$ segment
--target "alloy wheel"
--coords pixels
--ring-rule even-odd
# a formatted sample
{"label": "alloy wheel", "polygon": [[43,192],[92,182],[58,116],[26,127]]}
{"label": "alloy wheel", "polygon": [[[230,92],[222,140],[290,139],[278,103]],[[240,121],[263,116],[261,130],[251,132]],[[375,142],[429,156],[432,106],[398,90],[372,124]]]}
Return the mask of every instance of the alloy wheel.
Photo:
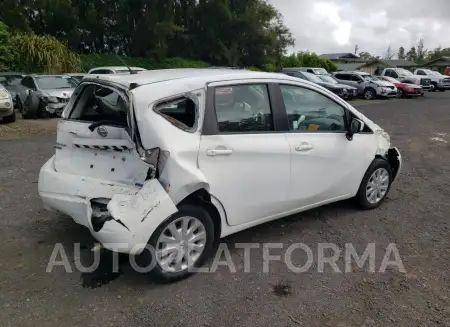
{"label": "alloy wheel", "polygon": [[364,94],[365,95],[365,99],[368,100],[369,100],[373,99],[374,95],[373,93],[375,93],[371,90],[366,90]]}
{"label": "alloy wheel", "polygon": [[388,190],[390,181],[390,177],[388,171],[384,168],[378,168],[373,172],[368,181],[366,188],[366,197],[368,202],[372,204],[376,204],[382,200],[386,194]]}
{"label": "alloy wheel", "polygon": [[202,222],[198,219],[193,217],[186,216],[176,219],[164,228],[157,241],[155,251],[155,255],[156,261],[163,270],[174,273],[188,269],[196,263],[205,249],[207,238],[206,229]]}

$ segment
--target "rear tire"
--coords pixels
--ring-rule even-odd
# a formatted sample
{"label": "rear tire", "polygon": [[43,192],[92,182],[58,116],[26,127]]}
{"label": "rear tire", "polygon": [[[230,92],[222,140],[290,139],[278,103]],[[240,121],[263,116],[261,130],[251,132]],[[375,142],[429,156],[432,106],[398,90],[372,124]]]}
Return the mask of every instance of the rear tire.
{"label": "rear tire", "polygon": [[13,109],[13,113],[11,115],[3,117],[3,121],[6,123],[12,123],[16,121],[16,114],[14,110]]}
{"label": "rear tire", "polygon": [[[142,267],[148,267],[151,263],[153,268],[149,273],[150,278],[158,283],[172,283],[186,278],[193,274],[192,268],[202,266],[212,255],[215,247],[214,238],[215,233],[213,220],[206,209],[197,205],[188,204],[180,206],[178,213],[176,213],[160,225],[151,236],[148,244],[153,251],[153,254],[147,249],[138,257],[139,263]],[[205,240],[197,244],[204,244],[202,251],[196,259],[192,259],[193,264],[176,271],[171,271],[172,269],[177,270],[177,267],[164,267],[160,264],[164,259],[168,260],[169,255],[161,257],[159,255],[164,244],[159,237],[163,236],[168,237],[168,232],[172,237],[176,237],[169,228],[181,223],[179,231],[182,231],[182,224],[187,220],[191,224],[188,230],[192,228],[192,236],[187,235],[187,239],[192,239],[196,231],[201,230],[196,234],[199,235],[204,232]],[[175,255],[169,262],[178,262],[179,256],[184,257],[181,253],[191,255],[193,248],[186,247],[188,243],[191,247],[196,245],[183,238],[183,245],[175,239],[173,245],[167,248],[182,247],[174,251]],[[200,226],[195,229],[194,224]],[[187,260],[183,263],[187,266]]]}
{"label": "rear tire", "polygon": [[16,106],[20,113],[21,111],[22,113],[23,105],[19,97],[20,96],[16,96]]}
{"label": "rear tire", "polygon": [[386,160],[379,158],[375,158],[367,170],[362,180],[357,194],[355,198],[360,208],[366,210],[375,208],[381,205],[384,201],[389,192],[392,181],[392,173],[390,165]]}
{"label": "rear tire", "polygon": [[23,103],[22,112],[22,117],[25,119],[36,119],[39,113],[39,110],[41,103],[40,99],[36,96],[32,94],[26,98],[24,105]]}

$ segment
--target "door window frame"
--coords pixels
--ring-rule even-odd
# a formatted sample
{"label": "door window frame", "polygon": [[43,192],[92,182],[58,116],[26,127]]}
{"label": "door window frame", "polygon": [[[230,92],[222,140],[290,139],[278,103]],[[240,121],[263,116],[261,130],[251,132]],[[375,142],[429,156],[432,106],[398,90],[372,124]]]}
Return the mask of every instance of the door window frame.
{"label": "door window frame", "polygon": [[[205,113],[203,122],[202,135],[206,136],[211,135],[241,135],[264,134],[271,134],[278,133],[285,129],[285,123],[286,125],[288,120],[284,121],[284,117],[288,117],[285,115],[283,116],[282,110],[279,106],[279,99],[276,98],[282,94],[276,91],[277,84],[272,81],[256,79],[253,81],[247,80],[243,81],[237,80],[227,81],[224,83],[213,83],[221,85],[207,86],[206,99]],[[253,131],[231,132],[224,132],[219,130],[219,124],[215,108],[215,93],[217,88],[240,86],[244,85],[262,85],[266,86],[272,118],[273,130],[269,131]]]}
{"label": "door window frame", "polygon": [[[289,81],[280,81],[276,86],[275,92],[279,92],[276,98],[278,103],[277,102],[276,106],[281,109],[281,113],[285,122],[285,127],[282,133],[307,134],[347,134],[352,114],[347,108],[334,99],[328,96],[324,93],[316,89],[310,87],[306,85],[300,85],[292,83]],[[308,131],[290,130],[289,126],[288,115],[285,105],[283,96],[282,95],[281,86],[299,87],[305,89],[309,91],[315,92],[325,97],[329,100],[333,102],[344,110],[344,116],[345,130],[341,131],[318,130],[316,131]]]}

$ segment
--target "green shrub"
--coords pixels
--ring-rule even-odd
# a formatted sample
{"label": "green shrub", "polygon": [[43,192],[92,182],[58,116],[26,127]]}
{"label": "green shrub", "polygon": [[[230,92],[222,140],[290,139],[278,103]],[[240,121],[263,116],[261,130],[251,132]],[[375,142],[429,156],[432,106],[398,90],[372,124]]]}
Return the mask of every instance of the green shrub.
{"label": "green shrub", "polygon": [[12,35],[11,42],[14,48],[16,54],[15,61],[15,69],[26,72],[59,74],[69,72],[80,71],[80,59],[78,54],[72,52],[68,49],[66,44],[51,36],[45,35],[38,35],[31,33],[16,33]]}

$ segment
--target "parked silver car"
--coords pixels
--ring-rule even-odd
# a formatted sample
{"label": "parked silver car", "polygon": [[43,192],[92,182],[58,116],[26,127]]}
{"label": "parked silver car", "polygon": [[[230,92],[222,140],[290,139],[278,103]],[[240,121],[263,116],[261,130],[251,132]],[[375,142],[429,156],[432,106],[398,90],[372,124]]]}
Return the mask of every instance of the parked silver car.
{"label": "parked silver car", "polygon": [[64,108],[67,104],[75,88],[79,83],[79,81],[68,75],[28,75],[23,78],[21,83],[24,88],[18,93],[19,109],[21,109],[22,115],[25,119],[48,115],[55,115],[60,116]]}
{"label": "parked silver car", "polygon": [[339,82],[343,84],[349,85],[357,88],[360,95],[363,95],[365,99],[370,100],[380,97],[391,98],[396,97],[397,93],[397,89],[394,84],[386,81],[381,80],[375,76],[370,75],[369,73],[358,71],[342,71],[333,73],[334,78]]}
{"label": "parked silver car", "polygon": [[4,122],[9,123],[16,121],[16,117],[14,109],[13,100],[11,95],[5,87],[1,84],[0,85],[0,118],[2,118]]}

